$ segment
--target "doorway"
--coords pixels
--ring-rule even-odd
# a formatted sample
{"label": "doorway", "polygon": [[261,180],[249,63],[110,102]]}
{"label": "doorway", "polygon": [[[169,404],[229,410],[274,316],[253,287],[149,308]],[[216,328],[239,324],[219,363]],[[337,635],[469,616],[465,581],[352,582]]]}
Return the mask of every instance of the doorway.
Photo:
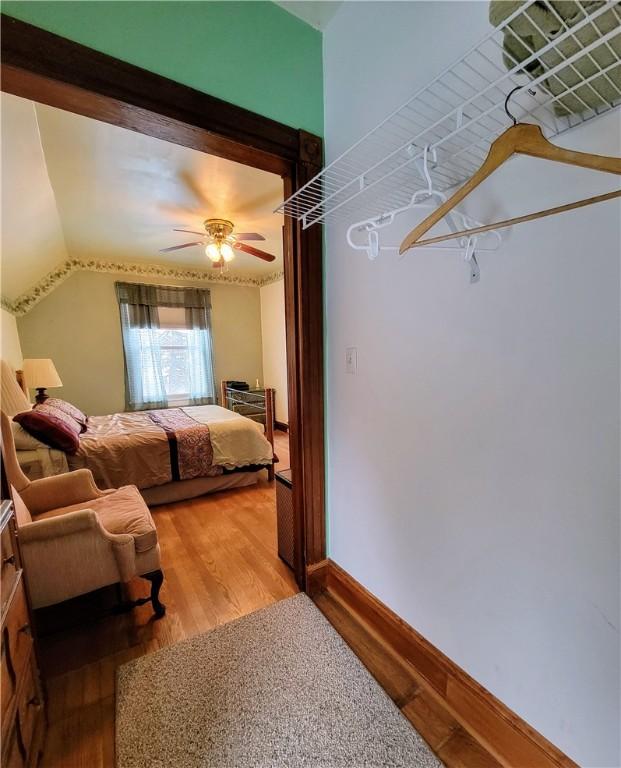
{"label": "doorway", "polygon": [[[261,116],[11,18],[2,15],[2,90],[11,94],[274,173],[282,176],[286,198],[319,172],[323,153],[321,138]],[[307,571],[325,559],[323,404],[323,315],[322,230],[316,226],[306,231],[291,219],[284,219],[284,274],[290,455],[294,519],[294,572],[299,586],[305,590]]]}

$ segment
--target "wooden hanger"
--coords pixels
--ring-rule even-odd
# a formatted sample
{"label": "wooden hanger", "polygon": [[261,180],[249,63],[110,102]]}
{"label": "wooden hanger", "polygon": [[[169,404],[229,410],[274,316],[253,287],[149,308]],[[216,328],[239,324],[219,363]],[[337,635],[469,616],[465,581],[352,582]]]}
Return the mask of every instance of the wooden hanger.
{"label": "wooden hanger", "polygon": [[544,136],[539,126],[525,123],[516,123],[494,141],[483,164],[470,180],[466,183],[442,205],[435,210],[407,235],[400,246],[400,254],[413,247],[427,245],[462,236],[467,236],[493,229],[497,229],[601,202],[621,196],[621,190],[597,196],[484,226],[422,240],[420,238],[487,178],[499,167],[515,154],[520,154],[600,171],[621,175],[621,159],[563,149],[549,142]]}

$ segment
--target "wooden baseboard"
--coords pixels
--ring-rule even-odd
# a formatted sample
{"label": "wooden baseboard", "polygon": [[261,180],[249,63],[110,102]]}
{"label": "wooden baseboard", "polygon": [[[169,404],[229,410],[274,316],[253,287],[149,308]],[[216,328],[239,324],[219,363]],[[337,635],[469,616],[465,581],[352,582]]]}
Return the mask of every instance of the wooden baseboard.
{"label": "wooden baseboard", "polygon": [[504,766],[511,768],[578,768],[575,763],[465,672],[336,564],[328,559],[307,568],[307,591],[311,597],[326,593],[335,600],[360,623],[392,654],[409,666],[423,687],[481,744]]}
{"label": "wooden baseboard", "polygon": [[325,591],[327,586],[327,577],[328,571],[332,564],[327,558],[318,563],[307,566],[306,579],[306,591],[309,596],[313,597]]}
{"label": "wooden baseboard", "polygon": [[287,423],[276,420],[275,419],[274,424],[275,429],[285,432],[288,432],[289,427]]}

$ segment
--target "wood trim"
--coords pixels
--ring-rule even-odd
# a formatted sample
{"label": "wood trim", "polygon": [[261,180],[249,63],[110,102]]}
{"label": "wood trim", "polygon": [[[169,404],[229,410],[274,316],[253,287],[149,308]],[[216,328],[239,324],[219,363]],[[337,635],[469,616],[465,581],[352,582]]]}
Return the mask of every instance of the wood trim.
{"label": "wood trim", "polygon": [[[292,251],[298,255],[294,258],[295,268],[288,270],[285,264],[285,310],[287,318],[295,313],[295,309],[287,299],[287,277],[294,281],[298,310],[295,319],[295,337],[298,342],[297,359],[290,359],[291,339],[287,338],[289,393],[291,399],[293,378],[297,378],[297,389],[292,408],[289,400],[290,443],[292,459],[294,502],[299,492],[298,504],[305,510],[304,530],[307,567],[325,559],[324,470],[323,349],[323,228],[317,224],[306,230],[295,221],[291,234]],[[307,183],[321,169],[322,145],[311,134],[301,131],[299,140],[301,161],[297,164],[294,178],[285,183],[285,196]],[[292,365],[296,365],[297,377],[293,376]]]}
{"label": "wood trim", "polygon": [[2,90],[56,107],[61,98],[65,109],[106,122],[258,167],[261,160],[256,151],[244,161],[248,149],[258,150],[262,155],[270,155],[278,161],[275,167],[267,170],[286,171],[288,164],[297,162],[300,155],[298,130],[133,65],[127,63],[6,15],[1,16],[2,49],[0,57],[3,67]]}
{"label": "wood trim", "polygon": [[[265,388],[265,435],[271,445],[273,457],[272,462],[276,460],[274,457],[274,398],[275,390],[272,388]],[[270,482],[274,480],[275,472],[273,462],[268,468],[268,479]]]}
{"label": "wood trim", "polygon": [[395,655],[414,672],[423,687],[481,744],[504,766],[515,768],[578,768],[575,763],[429,642],[334,562],[326,560],[309,570],[308,583],[311,596],[324,592],[337,601],[385,647],[387,652]]}
{"label": "wood trim", "polygon": [[307,585],[306,592],[312,597],[320,594],[326,591],[327,587],[328,572],[331,566],[331,560],[325,559],[320,562],[307,567]]}
{"label": "wood trim", "polygon": [[[32,100],[282,175],[286,197],[298,189],[320,169],[323,153],[322,138],[282,124],[2,14],[1,19],[2,90]],[[302,589],[306,582],[306,565],[321,561],[325,556],[323,410],[323,243],[321,226],[305,230],[287,217],[284,226],[285,296],[291,460],[293,480],[295,575]]]}

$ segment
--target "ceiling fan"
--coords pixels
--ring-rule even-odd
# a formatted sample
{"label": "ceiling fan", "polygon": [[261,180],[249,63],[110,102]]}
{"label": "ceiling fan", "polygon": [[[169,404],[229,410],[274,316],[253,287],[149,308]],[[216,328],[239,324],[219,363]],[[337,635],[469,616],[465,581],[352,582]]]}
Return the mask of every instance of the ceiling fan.
{"label": "ceiling fan", "polygon": [[161,253],[169,252],[198,245],[205,246],[205,253],[212,262],[214,267],[221,267],[235,258],[234,249],[238,250],[268,262],[274,261],[277,257],[264,251],[249,245],[241,241],[262,241],[266,238],[258,233],[234,233],[234,223],[225,219],[212,218],[204,220],[205,233],[182,229],[173,229],[175,231],[201,235],[201,240],[161,249]]}

